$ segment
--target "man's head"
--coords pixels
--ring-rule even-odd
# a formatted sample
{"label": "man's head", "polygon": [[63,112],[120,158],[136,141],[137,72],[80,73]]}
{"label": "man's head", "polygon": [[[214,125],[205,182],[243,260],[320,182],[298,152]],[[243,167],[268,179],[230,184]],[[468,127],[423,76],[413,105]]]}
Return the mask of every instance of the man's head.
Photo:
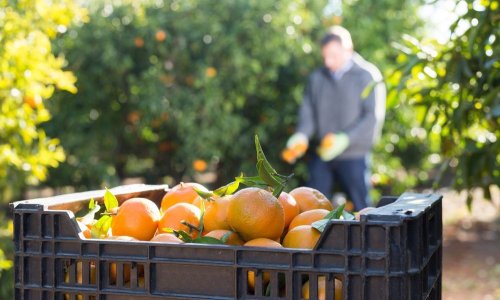
{"label": "man's head", "polygon": [[353,46],[351,37],[349,32],[344,28],[340,26],[334,26],[329,29],[328,33],[324,36],[321,42],[321,50],[325,66],[330,70],[334,72],[338,70],[351,58],[353,51]]}

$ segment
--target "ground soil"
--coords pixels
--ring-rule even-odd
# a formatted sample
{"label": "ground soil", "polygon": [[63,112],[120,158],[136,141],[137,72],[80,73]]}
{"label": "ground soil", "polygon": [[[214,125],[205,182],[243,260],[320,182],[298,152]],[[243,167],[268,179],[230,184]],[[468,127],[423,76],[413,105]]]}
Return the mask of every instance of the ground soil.
{"label": "ground soil", "polygon": [[452,192],[444,192],[443,211],[444,226],[443,265],[443,288],[442,295],[444,300],[476,300],[492,300],[500,299],[500,194],[499,189],[495,189],[493,202],[488,202],[482,199],[481,195],[475,195],[476,199],[473,203],[473,212],[468,212],[465,203],[465,195]]}

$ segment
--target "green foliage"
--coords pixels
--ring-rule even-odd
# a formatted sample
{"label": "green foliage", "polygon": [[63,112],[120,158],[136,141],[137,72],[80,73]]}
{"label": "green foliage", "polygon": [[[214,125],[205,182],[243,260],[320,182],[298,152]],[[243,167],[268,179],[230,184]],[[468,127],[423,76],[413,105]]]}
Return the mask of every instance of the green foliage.
{"label": "green foliage", "polygon": [[13,260],[14,250],[14,246],[12,242],[13,227],[13,223],[0,209],[0,279],[0,299],[14,299],[14,291],[13,287],[14,275]]}
{"label": "green foliage", "polygon": [[26,0],[12,1],[0,0],[0,171],[0,225],[0,287],[0,299],[14,299],[13,288],[14,271],[13,267],[12,221],[2,212],[5,204],[20,196],[20,192],[26,184],[36,184],[47,179],[47,169],[55,167],[66,158],[58,139],[48,137],[41,127],[42,123],[47,121],[52,117],[43,103],[53,95],[55,89],[64,90],[72,93],[77,92],[74,83],[76,79],[71,72],[63,71],[66,62],[62,56],[56,56],[52,53],[51,42],[58,33],[62,33],[73,23],[83,21],[86,15],[85,10],[79,9],[73,1],[61,0],[48,2],[40,0]]}
{"label": "green foliage", "polygon": [[[91,20],[83,26],[73,29],[55,44],[57,49],[65,55],[78,79],[78,94],[58,93],[50,108],[56,117],[46,126],[47,132],[60,138],[68,154],[67,162],[51,173],[51,185],[74,185],[83,189],[100,185],[115,185],[120,177],[144,176],[148,182],[159,182],[166,174],[178,180],[193,176],[196,172],[191,166],[196,159],[207,161],[210,169],[217,171],[218,181],[213,186],[222,186],[241,172],[252,173],[255,160],[251,142],[254,134],[259,134],[270,162],[285,173],[296,173],[289,186],[303,182],[307,174],[304,160],[292,167],[279,160],[279,154],[296,123],[297,109],[302,97],[303,86],[310,71],[321,63],[317,44],[324,31],[325,20],[321,18],[325,1],[238,1],[230,2],[188,1],[143,2],[139,5],[125,1],[111,5],[98,2],[89,7]],[[392,62],[389,41],[396,40],[402,32],[414,32],[414,4],[387,1],[369,7],[371,14],[382,15],[388,11],[398,16],[398,25],[388,30],[384,25],[388,18],[365,18],[365,4],[355,1],[344,6],[345,21],[362,53],[371,60],[373,52],[388,54],[374,61],[384,68]],[[393,119],[388,118],[388,130],[402,126]],[[384,151],[380,161],[393,154]],[[380,170],[381,176],[388,176],[390,170]],[[395,157],[395,167],[402,166],[399,158]],[[356,25],[357,19],[363,19],[363,27]]]}
{"label": "green foliage", "polygon": [[44,130],[40,128],[40,124],[49,120],[51,115],[44,105],[44,101],[51,97],[55,89],[65,90],[73,93],[77,91],[74,85],[76,78],[69,72],[61,70],[65,65],[65,58],[52,54],[51,40],[55,38],[58,32],[64,32],[68,26],[85,18],[85,11],[80,9],[71,1],[59,0],[49,4],[44,1],[12,1],[0,0],[0,25],[2,29],[0,37],[0,198],[2,202],[7,202],[17,196],[20,189],[26,184],[36,184],[47,179],[47,168],[56,166],[66,158],[58,139],[47,137]]}
{"label": "green foliage", "polygon": [[[193,175],[192,162],[197,159],[218,163],[220,182],[226,182],[241,171],[253,170],[252,136],[257,132],[272,154],[270,160],[276,160],[295,121],[297,104],[301,97],[303,81],[318,57],[316,53],[305,53],[315,48],[321,6],[314,2],[283,1],[278,3],[266,1],[240,1],[215,4],[208,1],[168,1],[160,3],[137,5],[97,5],[90,7],[91,14],[89,23],[73,30],[56,44],[58,49],[65,54],[78,78],[79,93],[75,95],[59,94],[50,106],[55,117],[46,127],[49,133],[59,136],[68,153],[67,163],[52,173],[51,185],[95,186],[106,182],[109,186],[127,175],[144,175],[149,182],[158,181],[167,174],[179,179],[186,175]],[[127,172],[131,156],[141,163],[151,159],[155,163],[141,174]],[[158,39],[161,32],[165,33],[165,40]]]}
{"label": "green foliage", "polygon": [[419,41],[409,36],[399,45],[401,53],[397,60],[402,64],[402,68],[391,77],[393,88],[388,103],[397,103],[396,97],[401,97],[415,109],[417,120],[420,124],[434,160],[439,161],[441,166],[434,177],[436,186],[442,183],[444,177],[452,173],[454,187],[459,190],[480,187],[484,190],[486,198],[491,198],[489,186],[500,184],[500,144],[497,140],[500,136],[500,79],[498,71],[500,66],[499,56],[500,50],[499,44],[496,40],[500,33],[500,28],[495,24],[499,17],[498,1],[466,1],[469,9],[451,27],[451,36],[448,42],[441,44],[432,40]]}
{"label": "green foliage", "polygon": [[[343,25],[351,31],[355,50],[382,70],[385,80],[394,72],[399,51],[391,45],[395,42],[400,41],[403,34],[421,36],[424,23],[418,16],[417,12],[419,7],[424,1],[396,1],[392,0],[370,1],[348,0],[344,1]],[[429,170],[434,166],[426,160],[429,151],[425,140],[416,128],[420,126],[415,120],[415,110],[409,107],[400,106],[396,109],[392,106],[388,106],[382,136],[373,153],[373,171],[372,182],[377,189],[373,198],[377,199],[379,194],[392,195],[401,194],[409,188],[426,183]]]}

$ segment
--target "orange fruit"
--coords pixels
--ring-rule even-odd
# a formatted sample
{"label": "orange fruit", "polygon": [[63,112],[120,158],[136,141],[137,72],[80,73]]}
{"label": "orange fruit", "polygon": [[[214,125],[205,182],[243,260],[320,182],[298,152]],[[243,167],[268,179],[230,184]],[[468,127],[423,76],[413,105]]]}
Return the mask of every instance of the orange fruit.
{"label": "orange fruit", "polygon": [[298,187],[291,191],[289,194],[293,196],[299,205],[301,212],[314,209],[322,209],[333,210],[333,206],[329,199],[325,196],[319,191],[313,188],[307,187]]}
{"label": "orange fruit", "polygon": [[117,214],[113,216],[111,225],[112,235],[129,236],[141,240],[150,240],[155,234],[160,216],[160,213],[158,208],[154,202],[145,198],[131,198],[123,203],[118,209]]}
{"label": "orange fruit", "polygon": [[[325,300],[326,298],[326,281],[325,276],[319,276],[318,279],[318,300]],[[342,281],[335,279],[335,283],[334,284],[335,288],[334,299],[337,300],[341,300],[342,298]],[[306,281],[302,287],[302,296],[305,300],[309,300],[310,298],[310,286],[309,281]]]}
{"label": "orange fruit", "polygon": [[287,233],[283,241],[283,247],[288,248],[296,248],[313,249],[318,241],[320,236],[320,232],[312,227],[311,225],[301,225],[294,228]]}
{"label": "orange fruit", "polygon": [[175,204],[180,203],[191,203],[200,196],[197,193],[193,188],[193,187],[205,192],[209,192],[206,188],[200,184],[196,183],[185,183],[181,182],[181,183],[175,186],[166,193],[162,199],[161,204],[161,211],[164,212],[169,208]]}
{"label": "orange fruit", "polygon": [[231,229],[227,221],[229,204],[230,204],[231,200],[228,196],[224,197],[215,197],[213,201],[205,201],[206,206],[203,220],[204,224],[204,230],[208,231],[212,231],[218,229]]}
{"label": "orange fruit", "polygon": [[155,37],[156,41],[161,42],[165,41],[167,35],[165,31],[161,30],[160,30],[155,33]]}
{"label": "orange fruit", "polygon": [[213,67],[208,67],[206,70],[206,75],[208,78],[212,78],[216,76],[217,74],[217,69]]}
{"label": "orange fruit", "polygon": [[77,221],[77,223],[85,238],[90,239],[91,237],[91,229],[86,225],[79,221]]}
{"label": "orange fruit", "polygon": [[144,45],[144,39],[140,38],[142,37],[137,37],[135,38],[134,39],[134,45],[138,48],[142,48]]}
{"label": "orange fruit", "polygon": [[324,218],[329,212],[328,210],[324,209],[314,209],[307,211],[303,212],[298,215],[292,220],[288,229],[289,230],[301,225],[310,225],[315,222]]}
{"label": "orange fruit", "polygon": [[329,133],[324,136],[319,147],[324,149],[329,148],[333,146],[335,142],[335,135],[331,133]]}
{"label": "orange fruit", "polygon": [[282,192],[278,198],[278,200],[283,208],[284,209],[285,221],[285,228],[287,228],[292,220],[300,213],[300,208],[295,199],[289,194],[285,192]]}
{"label": "orange fruit", "polygon": [[[96,284],[96,266],[95,262],[91,261],[90,263],[86,262],[81,261],[77,261],[75,265],[76,271],[76,283],[78,283],[82,284],[83,282],[83,266],[84,262],[89,264],[89,277],[87,278],[89,283],[92,284]],[[69,284],[70,280],[70,273],[69,269],[65,268],[64,275],[64,282]]]}
{"label": "orange fruit", "polygon": [[202,172],[206,170],[207,168],[207,162],[201,159],[196,159],[198,160],[194,160],[192,164],[194,170],[198,172]]}
{"label": "orange fruit", "polygon": [[294,163],[296,161],[297,157],[294,151],[291,149],[285,148],[281,153],[281,158],[286,162],[290,164]]}
{"label": "orange fruit", "polygon": [[184,242],[173,234],[169,233],[159,233],[150,240],[153,242],[160,242],[175,243],[179,244]]}
{"label": "orange fruit", "polygon": [[36,109],[42,102],[42,98],[38,95],[34,95],[36,96],[25,96],[23,99],[24,103],[28,105],[33,109]]}
{"label": "orange fruit", "polygon": [[[113,262],[111,262],[109,266],[109,270],[110,282],[112,284],[116,284],[117,278],[117,263]],[[125,283],[129,281],[130,281],[131,275],[131,263],[124,263],[123,266],[122,270],[123,282]],[[142,276],[140,275],[144,275],[144,266],[140,264],[137,264],[137,275]]]}
{"label": "orange fruit", "polygon": [[304,155],[308,148],[308,144],[306,143],[297,143],[291,148],[287,148],[282,151],[281,154],[282,159],[288,163],[294,163],[297,159],[298,158]]}
{"label": "orange fruit", "polygon": [[191,203],[192,204],[199,208],[201,211],[202,206],[201,205],[203,200],[205,207],[205,211],[207,208],[211,203],[211,201],[206,200],[199,196],[198,197],[194,199]]}
{"label": "orange fruit", "polygon": [[308,144],[306,143],[297,143],[293,146],[292,150],[296,155],[297,156],[301,156],[306,152],[308,148]]}
{"label": "orange fruit", "polygon": [[269,192],[260,188],[250,187],[241,190],[230,196],[230,201],[228,209],[228,223],[232,229],[238,233],[246,241],[258,238],[268,238],[274,240],[279,239],[284,229],[285,222],[284,211],[278,199]]}
{"label": "orange fruit", "polygon": [[[248,241],[244,245],[244,246],[255,247],[278,248],[282,248],[283,246],[279,243],[275,241],[265,238],[259,238]],[[255,275],[253,271],[249,271],[247,274],[248,282],[248,286],[252,289],[254,289],[255,283]],[[270,279],[270,275],[268,272],[264,272],[262,277],[263,281],[263,286],[267,285],[269,283]]]}
{"label": "orange fruit", "polygon": [[205,236],[212,237],[221,240],[226,234],[230,234],[229,235],[225,243],[225,244],[230,245],[235,245],[240,246],[244,244],[244,241],[234,232],[229,230],[225,230],[217,229],[219,230],[214,230],[207,233]]}
{"label": "orange fruit", "polygon": [[[200,224],[200,217],[201,213],[199,208],[192,204],[186,203],[177,203],[166,210],[161,218],[158,223],[158,228],[160,233],[164,233],[166,229],[182,230],[189,234],[193,238],[197,236],[199,232],[194,228],[198,228]],[[185,223],[190,225],[183,224]]]}
{"label": "orange fruit", "polygon": [[265,238],[259,238],[248,241],[244,245],[244,246],[257,247],[263,247],[278,248],[282,248],[282,245],[276,241]]}
{"label": "orange fruit", "polygon": [[123,241],[137,241],[137,239],[129,236],[110,236],[108,237],[107,238],[107,239]]}
{"label": "orange fruit", "polygon": [[[112,263],[109,265],[109,269],[110,283],[112,284],[116,284],[117,276],[117,265],[116,263]],[[130,264],[125,263],[124,265],[123,263],[123,275],[122,273],[123,278],[123,282],[129,281],[130,279]]]}

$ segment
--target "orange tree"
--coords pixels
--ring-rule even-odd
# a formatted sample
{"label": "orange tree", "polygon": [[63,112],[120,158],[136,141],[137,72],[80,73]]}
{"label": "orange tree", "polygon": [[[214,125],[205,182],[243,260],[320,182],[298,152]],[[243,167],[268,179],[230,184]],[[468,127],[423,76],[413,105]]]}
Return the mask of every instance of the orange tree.
{"label": "orange tree", "polygon": [[34,184],[46,180],[48,168],[57,166],[66,157],[57,139],[49,137],[41,127],[42,123],[48,121],[51,116],[45,105],[45,101],[50,98],[56,88],[74,93],[76,89],[74,83],[76,79],[71,72],[63,71],[65,64],[64,58],[53,54],[50,42],[60,33],[65,32],[70,24],[85,20],[85,11],[77,7],[72,1],[60,0],[50,2],[29,0],[10,1],[0,0],[0,205],[0,265],[0,299],[13,298],[12,242],[12,221],[4,222],[7,218],[4,208],[7,203],[19,197],[21,189],[27,184]]}
{"label": "orange tree", "polygon": [[82,27],[70,30],[69,34],[57,41],[56,45],[70,62],[70,67],[79,78],[77,85],[79,91],[77,95],[59,94],[50,106],[55,118],[45,126],[48,131],[60,137],[68,155],[67,162],[52,173],[51,184],[67,184],[85,186],[95,186],[103,182],[112,183],[118,178],[138,174],[153,182],[168,174],[177,179],[193,174],[193,162],[203,160],[210,164],[218,161],[219,178],[223,181],[238,174],[240,170],[253,170],[253,136],[256,131],[276,158],[295,120],[297,104],[302,92],[302,83],[316,58],[314,51],[317,38],[316,29],[320,27],[318,16],[321,6],[315,1],[304,3],[289,0],[276,3],[265,1],[243,1],[221,2],[216,5],[209,1],[167,1],[160,3],[145,2],[141,5],[127,4],[112,6],[103,3],[90,7],[90,21]]}
{"label": "orange tree", "polygon": [[450,26],[450,39],[443,44],[433,40],[418,40],[409,36],[399,46],[401,52],[398,59],[402,67],[390,77],[390,81],[393,87],[389,99],[389,108],[398,105],[400,98],[407,100],[402,103],[411,106],[416,112],[417,121],[421,124],[421,131],[430,149],[429,157],[440,166],[432,179],[436,186],[451,183],[457,190],[468,190],[467,203],[469,207],[472,203],[471,189],[481,187],[487,199],[491,199],[491,187],[500,185],[500,144],[497,140],[500,136],[500,78],[499,74],[500,64],[499,58],[500,48],[497,39],[500,33],[500,28],[496,24],[500,17],[498,1],[465,1],[460,4],[466,4],[467,10]]}
{"label": "orange tree", "polygon": [[[60,138],[68,154],[68,160],[51,174],[51,185],[74,185],[84,187],[115,183],[118,178],[137,175],[145,176],[149,182],[159,181],[167,174],[179,180],[186,175],[191,176],[199,170],[215,168],[220,182],[226,182],[243,170],[249,172],[254,169],[253,134],[258,134],[270,159],[285,172],[294,171],[298,180],[305,179],[306,169],[303,161],[295,166],[278,165],[280,151],[294,129],[297,111],[306,77],[313,68],[321,63],[317,45],[327,21],[322,16],[324,1],[240,1],[214,3],[207,1],[124,2],[114,6],[97,2],[90,6],[90,21],[56,41],[56,47],[65,54],[78,78],[78,94],[59,93],[49,107],[56,117],[46,125],[47,131]],[[398,39],[402,32],[412,32],[418,24],[411,16],[415,15],[414,6],[388,0],[368,8],[357,0],[344,4],[345,23],[360,42],[359,50],[369,59],[377,51],[376,63],[385,70],[395,56],[388,42]],[[371,11],[373,23],[365,22],[360,26],[353,20],[364,19],[366,10]],[[395,155],[393,167],[401,167],[400,159],[406,152],[399,157]],[[401,127],[397,120],[389,120],[395,129]]]}

